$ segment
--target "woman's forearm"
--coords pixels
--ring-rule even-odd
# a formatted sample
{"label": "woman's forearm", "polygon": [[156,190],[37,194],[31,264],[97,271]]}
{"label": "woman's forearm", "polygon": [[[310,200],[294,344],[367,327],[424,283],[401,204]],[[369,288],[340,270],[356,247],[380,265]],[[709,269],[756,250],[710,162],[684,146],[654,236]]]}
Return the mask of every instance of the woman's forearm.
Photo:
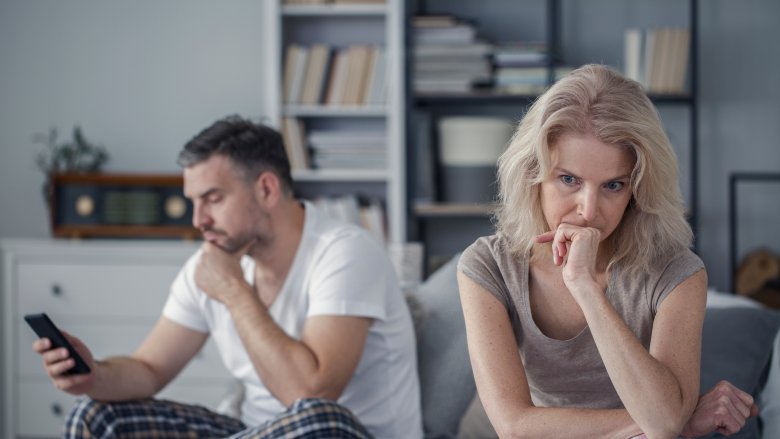
{"label": "woman's forearm", "polygon": [[589,439],[594,438],[627,439],[643,433],[625,409],[586,409],[530,407],[511,414],[507,413],[503,420],[498,418],[493,424],[500,438],[546,438]]}
{"label": "woman's forearm", "polygon": [[649,438],[676,437],[693,410],[695,401],[686,401],[682,386],[669,368],[651,355],[617,313],[606,298],[602,296],[581,305],[595,342],[615,389],[629,414]]}

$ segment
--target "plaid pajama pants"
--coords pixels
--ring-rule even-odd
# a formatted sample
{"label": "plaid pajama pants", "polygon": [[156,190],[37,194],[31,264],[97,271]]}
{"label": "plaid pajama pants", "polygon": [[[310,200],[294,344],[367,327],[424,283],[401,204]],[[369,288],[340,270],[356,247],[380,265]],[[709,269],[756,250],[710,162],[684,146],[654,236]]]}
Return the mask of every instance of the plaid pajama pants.
{"label": "plaid pajama pants", "polygon": [[273,419],[257,427],[248,428],[238,419],[216,413],[203,407],[162,400],[149,400],[115,403],[105,403],[84,398],[73,408],[67,417],[63,434],[63,438],[131,438],[135,439],[146,438],[186,439],[205,438],[259,439],[304,438],[321,439],[332,438],[366,439],[373,438],[355,416],[347,409],[331,401],[319,399],[302,399],[295,402],[290,408]]}

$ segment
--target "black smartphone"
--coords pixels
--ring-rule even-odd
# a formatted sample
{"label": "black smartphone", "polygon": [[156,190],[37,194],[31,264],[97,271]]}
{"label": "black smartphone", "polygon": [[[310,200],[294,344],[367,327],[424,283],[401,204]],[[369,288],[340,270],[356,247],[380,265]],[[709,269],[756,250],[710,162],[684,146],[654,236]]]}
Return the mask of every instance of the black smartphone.
{"label": "black smartphone", "polygon": [[70,357],[74,359],[75,365],[65,373],[65,375],[82,374],[86,374],[91,372],[90,368],[67,339],[51,320],[44,312],[39,314],[29,314],[24,316],[24,319],[40,338],[47,338],[51,340],[52,349],[64,347],[68,350]]}

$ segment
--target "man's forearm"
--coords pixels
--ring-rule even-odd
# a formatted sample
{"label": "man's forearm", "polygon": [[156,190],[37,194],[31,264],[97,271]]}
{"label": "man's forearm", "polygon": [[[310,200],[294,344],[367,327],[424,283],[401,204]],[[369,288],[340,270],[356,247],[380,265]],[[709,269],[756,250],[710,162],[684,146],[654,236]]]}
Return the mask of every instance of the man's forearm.
{"label": "man's forearm", "polygon": [[144,363],[131,357],[112,357],[96,362],[94,370],[95,378],[94,384],[87,394],[92,399],[104,401],[126,401],[152,397],[162,388],[165,383],[160,383],[151,369]]}
{"label": "man's forearm", "polygon": [[235,325],[257,374],[273,394],[285,404],[290,404],[300,397],[325,396],[316,394],[319,386],[315,384],[318,376],[318,362],[312,351],[304,344],[288,336],[273,320],[267,309],[256,295],[248,294],[228,304]]}

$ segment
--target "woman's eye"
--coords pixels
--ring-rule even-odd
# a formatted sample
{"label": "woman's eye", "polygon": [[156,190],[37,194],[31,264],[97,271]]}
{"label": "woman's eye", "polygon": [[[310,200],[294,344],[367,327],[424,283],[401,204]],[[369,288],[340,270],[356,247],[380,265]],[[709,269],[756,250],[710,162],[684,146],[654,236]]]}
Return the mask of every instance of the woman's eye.
{"label": "woman's eye", "polygon": [[572,185],[576,183],[576,178],[572,176],[568,175],[562,175],[560,178],[563,183],[567,185]]}
{"label": "woman's eye", "polygon": [[610,182],[606,184],[606,188],[610,191],[616,192],[621,190],[624,186],[624,182],[613,181],[615,182]]}

